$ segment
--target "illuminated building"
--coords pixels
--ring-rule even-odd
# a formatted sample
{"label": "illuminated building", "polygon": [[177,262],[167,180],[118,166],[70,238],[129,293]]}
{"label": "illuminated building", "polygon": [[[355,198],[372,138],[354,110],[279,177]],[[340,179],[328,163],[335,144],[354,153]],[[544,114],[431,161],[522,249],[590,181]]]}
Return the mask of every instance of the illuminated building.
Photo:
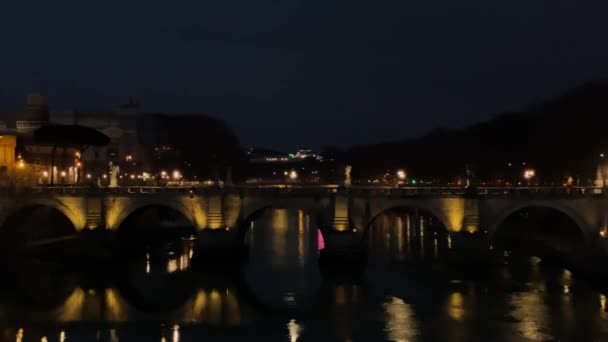
{"label": "illuminated building", "polygon": [[0,133],[0,152],[0,176],[8,175],[12,173],[14,169],[16,164],[15,153],[17,141],[16,135],[7,132],[5,133]]}
{"label": "illuminated building", "polygon": [[140,174],[144,171],[149,171],[149,164],[152,154],[150,150],[143,146],[139,139],[138,122],[141,116],[139,104],[130,98],[129,103],[115,107],[112,111],[92,112],[83,113],[75,111],[51,112],[50,118],[53,123],[62,124],[76,124],[93,128],[103,133],[110,138],[110,145],[102,147],[91,147],[83,153],[82,159],[88,170],[99,173],[107,170],[107,166],[110,161],[119,165],[124,172]]}

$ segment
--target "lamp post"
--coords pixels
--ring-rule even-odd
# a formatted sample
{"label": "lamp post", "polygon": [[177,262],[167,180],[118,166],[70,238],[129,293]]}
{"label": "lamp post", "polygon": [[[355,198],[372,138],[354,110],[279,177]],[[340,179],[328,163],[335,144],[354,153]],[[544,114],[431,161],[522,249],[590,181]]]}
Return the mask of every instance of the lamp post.
{"label": "lamp post", "polygon": [[531,180],[535,175],[535,170],[533,169],[526,169],[523,175],[524,177],[528,183],[528,187],[530,187],[531,181]]}
{"label": "lamp post", "polygon": [[293,170],[292,169],[289,173],[289,178],[291,182],[295,182],[297,180],[298,176],[298,175],[297,171]]}
{"label": "lamp post", "polygon": [[406,171],[402,169],[400,169],[396,171],[397,181],[397,185],[402,184],[403,184],[407,177]]}

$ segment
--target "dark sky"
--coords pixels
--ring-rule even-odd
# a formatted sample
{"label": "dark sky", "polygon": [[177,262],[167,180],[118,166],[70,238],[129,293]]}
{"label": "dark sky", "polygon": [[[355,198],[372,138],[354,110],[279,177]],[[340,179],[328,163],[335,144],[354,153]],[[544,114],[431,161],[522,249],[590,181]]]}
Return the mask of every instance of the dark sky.
{"label": "dark sky", "polygon": [[52,109],[104,109],[126,101],[129,96],[139,99],[146,111],[205,112],[226,120],[245,144],[282,148],[377,142],[422,134],[435,126],[458,126],[488,118],[499,111],[520,109],[585,80],[608,77],[608,1],[593,0],[353,0],[336,2],[331,0],[111,1],[25,1],[3,1],[0,8],[0,108],[22,107],[27,92],[37,90],[47,94]]}

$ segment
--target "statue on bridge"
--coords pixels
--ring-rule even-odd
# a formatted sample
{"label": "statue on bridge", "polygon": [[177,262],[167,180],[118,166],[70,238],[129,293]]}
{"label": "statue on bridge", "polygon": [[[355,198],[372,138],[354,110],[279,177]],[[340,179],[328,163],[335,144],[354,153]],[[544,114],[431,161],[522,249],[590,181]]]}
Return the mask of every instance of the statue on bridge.
{"label": "statue on bridge", "polygon": [[344,186],[347,188],[351,187],[351,174],[352,166],[350,165],[346,165],[344,170],[345,174]]}
{"label": "statue on bridge", "polygon": [[109,164],[109,175],[110,181],[109,186],[110,188],[114,188],[118,187],[118,178],[120,170],[119,166],[114,164],[111,161]]}

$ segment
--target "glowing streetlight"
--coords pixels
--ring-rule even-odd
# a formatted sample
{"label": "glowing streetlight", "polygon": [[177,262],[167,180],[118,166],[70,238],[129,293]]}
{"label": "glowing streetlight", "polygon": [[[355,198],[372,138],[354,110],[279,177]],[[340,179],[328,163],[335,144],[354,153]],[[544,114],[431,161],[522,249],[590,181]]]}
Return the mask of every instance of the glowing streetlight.
{"label": "glowing streetlight", "polygon": [[86,176],[87,179],[91,179],[92,176],[89,172]]}
{"label": "glowing streetlight", "polygon": [[62,176],[60,177],[66,177],[67,174],[66,171],[61,171],[60,175]]}
{"label": "glowing streetlight", "polygon": [[535,175],[535,170],[531,169],[526,169],[523,175],[526,180],[528,183],[529,186],[531,180]]}
{"label": "glowing streetlight", "polygon": [[19,166],[17,167],[21,169],[25,168],[25,163],[22,159],[20,161],[19,159],[17,166]]}
{"label": "glowing streetlight", "polygon": [[48,175],[48,171],[43,171],[42,174],[43,178],[48,178],[49,174]]}
{"label": "glowing streetlight", "polygon": [[182,178],[181,172],[178,170],[174,170],[172,173],[172,177],[174,180],[178,180]]}
{"label": "glowing streetlight", "polygon": [[404,169],[398,169],[396,173],[398,179],[401,181],[405,180],[407,175]]}
{"label": "glowing streetlight", "polygon": [[289,172],[289,179],[293,181],[295,181],[298,177],[297,171],[293,170]]}

